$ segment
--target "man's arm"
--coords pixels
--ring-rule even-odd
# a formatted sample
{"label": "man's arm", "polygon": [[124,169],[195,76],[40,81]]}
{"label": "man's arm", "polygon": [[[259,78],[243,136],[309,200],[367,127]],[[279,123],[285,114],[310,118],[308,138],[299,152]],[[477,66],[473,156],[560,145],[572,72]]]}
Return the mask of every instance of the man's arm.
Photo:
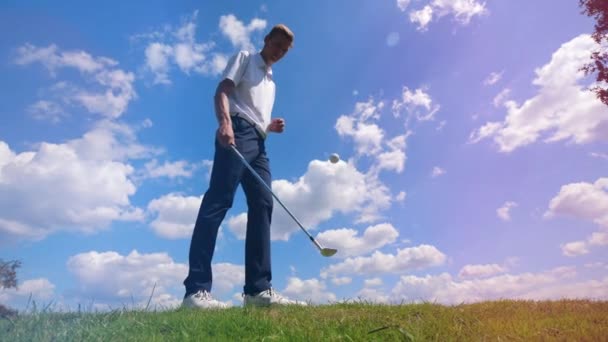
{"label": "man's arm", "polygon": [[229,111],[229,104],[228,95],[234,90],[235,86],[232,80],[228,79],[225,79],[219,83],[214,97],[215,111],[219,126],[216,135],[221,145],[228,147],[235,144],[234,133],[232,129],[232,124]]}

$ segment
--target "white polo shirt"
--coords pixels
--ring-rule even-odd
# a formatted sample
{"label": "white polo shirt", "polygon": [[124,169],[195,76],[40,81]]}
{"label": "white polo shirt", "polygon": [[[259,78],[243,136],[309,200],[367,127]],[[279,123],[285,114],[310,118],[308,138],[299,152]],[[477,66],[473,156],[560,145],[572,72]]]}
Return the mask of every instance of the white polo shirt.
{"label": "white polo shirt", "polygon": [[222,76],[222,80],[229,79],[233,81],[235,85],[235,89],[229,96],[229,110],[231,115],[238,114],[246,117],[245,119],[254,124],[260,133],[265,137],[267,128],[271,121],[271,115],[275,98],[275,84],[272,78],[272,70],[264,61],[260,53],[253,54],[246,51],[241,51],[230,59],[226,67]]}

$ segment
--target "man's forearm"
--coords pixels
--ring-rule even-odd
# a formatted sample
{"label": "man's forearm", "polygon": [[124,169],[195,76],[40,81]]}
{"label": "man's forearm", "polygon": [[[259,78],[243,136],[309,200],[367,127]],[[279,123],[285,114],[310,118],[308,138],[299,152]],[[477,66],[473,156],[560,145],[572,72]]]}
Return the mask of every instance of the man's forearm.
{"label": "man's forearm", "polygon": [[215,111],[217,120],[219,125],[226,124],[230,124],[231,122],[229,111],[229,103],[227,95],[223,92],[218,92],[215,97]]}

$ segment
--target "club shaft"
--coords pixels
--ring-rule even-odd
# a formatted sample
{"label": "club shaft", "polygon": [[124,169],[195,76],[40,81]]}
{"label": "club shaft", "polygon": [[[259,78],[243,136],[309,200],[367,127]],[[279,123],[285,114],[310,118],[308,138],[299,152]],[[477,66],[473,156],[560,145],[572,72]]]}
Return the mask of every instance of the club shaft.
{"label": "club shaft", "polygon": [[283,208],[298,225],[302,230],[321,251],[322,248],[309,232],[308,232],[300,222],[282,202],[276,195],[271,188],[261,177],[250,165],[246,160],[242,154],[238,151],[234,145],[231,145],[232,150],[236,153],[243,163],[260,183],[266,188]]}

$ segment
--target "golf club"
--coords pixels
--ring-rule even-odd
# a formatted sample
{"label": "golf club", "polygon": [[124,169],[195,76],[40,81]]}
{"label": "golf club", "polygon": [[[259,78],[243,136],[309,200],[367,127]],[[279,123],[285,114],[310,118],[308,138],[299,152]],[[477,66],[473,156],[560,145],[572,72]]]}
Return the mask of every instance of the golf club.
{"label": "golf club", "polygon": [[266,184],[259,174],[252,168],[241,153],[237,149],[235,145],[230,145],[231,148],[240,159],[244,165],[248,168],[258,181],[266,187],[266,188],[284,209],[299,226],[302,230],[309,238],[312,242],[319,250],[321,254],[326,257],[332,256],[338,251],[335,249],[322,247],[313,237],[303,226],[299,221],[288,209],[274,193],[268,184]]}

